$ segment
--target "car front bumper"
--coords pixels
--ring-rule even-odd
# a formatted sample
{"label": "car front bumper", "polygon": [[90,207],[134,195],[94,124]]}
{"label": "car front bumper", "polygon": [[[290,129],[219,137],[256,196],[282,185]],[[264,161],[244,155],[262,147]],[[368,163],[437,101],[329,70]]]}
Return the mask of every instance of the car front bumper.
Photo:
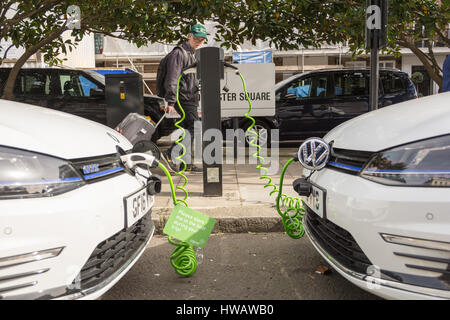
{"label": "car front bumper", "polygon": [[48,249],[61,248],[60,253],[55,256],[0,268],[0,299],[77,299],[84,298],[95,299],[112,287],[132,266],[144,251],[154,232],[154,226],[151,219],[151,208],[154,201],[154,197],[145,216],[132,226],[125,228],[124,197],[143,187],[135,178],[123,173],[105,180],[86,185],[78,189],[55,197],[16,200],[5,200],[0,202],[0,221],[2,221],[0,233],[0,258],[11,257],[11,262],[17,256],[29,253],[44,252]]}
{"label": "car front bumper", "polygon": [[[326,168],[312,175],[310,181],[326,190],[326,216],[323,220],[308,208],[304,223],[307,235],[321,255],[343,276],[363,289],[385,298],[396,299],[415,299],[450,298],[450,277],[449,273],[450,251],[439,250],[411,245],[386,242],[381,234],[394,235],[411,239],[423,239],[436,244],[450,244],[450,215],[448,214],[450,206],[450,188],[411,188],[386,186],[372,182],[357,176]],[[379,270],[379,274],[368,275],[366,267]]]}

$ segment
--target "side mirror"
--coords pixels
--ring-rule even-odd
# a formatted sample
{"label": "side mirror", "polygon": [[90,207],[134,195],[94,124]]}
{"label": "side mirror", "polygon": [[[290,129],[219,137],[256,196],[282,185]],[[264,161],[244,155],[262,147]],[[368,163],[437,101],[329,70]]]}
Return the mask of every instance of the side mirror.
{"label": "side mirror", "polygon": [[90,91],[90,97],[104,97],[105,95],[105,93],[103,89],[97,88],[91,88]]}

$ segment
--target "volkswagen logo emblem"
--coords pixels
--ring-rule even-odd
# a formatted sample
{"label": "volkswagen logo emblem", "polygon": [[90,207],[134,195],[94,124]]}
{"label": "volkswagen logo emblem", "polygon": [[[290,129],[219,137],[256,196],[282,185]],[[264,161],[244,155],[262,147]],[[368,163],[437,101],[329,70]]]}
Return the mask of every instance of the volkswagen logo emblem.
{"label": "volkswagen logo emblem", "polygon": [[299,161],[306,169],[313,170],[320,170],[324,168],[328,161],[330,150],[329,145],[323,140],[319,138],[309,138],[301,144],[298,153],[298,157]]}

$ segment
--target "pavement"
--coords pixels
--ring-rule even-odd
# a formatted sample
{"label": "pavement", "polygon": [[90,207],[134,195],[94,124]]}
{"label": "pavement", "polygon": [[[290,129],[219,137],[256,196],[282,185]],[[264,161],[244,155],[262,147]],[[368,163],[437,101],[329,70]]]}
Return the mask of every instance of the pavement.
{"label": "pavement", "polygon": [[[256,160],[248,156],[248,150],[241,148],[242,152],[246,152],[247,156],[239,161],[235,160],[230,163],[224,163],[222,168],[223,194],[219,197],[203,197],[203,173],[187,173],[188,182],[186,189],[189,195],[187,202],[190,207],[217,220],[212,233],[278,232],[284,232],[281,219],[276,210],[275,205],[276,194],[270,196],[271,188],[263,188],[267,181],[266,179],[260,179],[260,172],[256,168]],[[167,220],[174,207],[171,196],[169,182],[162,171],[158,168],[151,171],[162,176],[163,184],[161,193],[156,195],[152,216],[156,227],[156,234],[161,234]],[[273,154],[273,163],[268,162],[272,159],[270,151],[268,151],[269,156],[265,157],[267,165],[272,171],[270,176],[275,184],[279,185],[280,174],[284,164],[296,153],[299,143],[289,143],[279,149],[279,155]],[[301,165],[293,162],[288,168],[285,175],[283,186],[283,193],[291,196],[298,197],[292,187],[292,182],[301,176]],[[166,136],[158,142],[160,149],[165,151],[171,143]],[[174,185],[179,186],[183,185],[184,179],[176,174],[172,174]],[[226,159],[227,148],[223,147],[224,159]],[[177,197],[183,197],[183,192],[177,191]],[[193,161],[198,167],[201,163]]]}

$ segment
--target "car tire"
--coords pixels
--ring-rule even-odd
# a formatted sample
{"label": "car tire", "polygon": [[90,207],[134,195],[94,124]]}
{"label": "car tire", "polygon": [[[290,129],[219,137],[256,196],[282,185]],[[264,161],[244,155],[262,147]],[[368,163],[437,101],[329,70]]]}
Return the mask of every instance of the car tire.
{"label": "car tire", "polygon": [[[259,137],[259,141],[256,143],[262,147],[265,147],[270,148],[271,144],[271,127],[266,121],[258,119],[255,119],[255,123],[252,129],[257,132]],[[246,148],[250,146],[249,142],[250,142],[254,134],[248,133],[246,131],[251,124],[251,122],[246,122],[241,128],[243,129],[246,134],[245,139]]]}

